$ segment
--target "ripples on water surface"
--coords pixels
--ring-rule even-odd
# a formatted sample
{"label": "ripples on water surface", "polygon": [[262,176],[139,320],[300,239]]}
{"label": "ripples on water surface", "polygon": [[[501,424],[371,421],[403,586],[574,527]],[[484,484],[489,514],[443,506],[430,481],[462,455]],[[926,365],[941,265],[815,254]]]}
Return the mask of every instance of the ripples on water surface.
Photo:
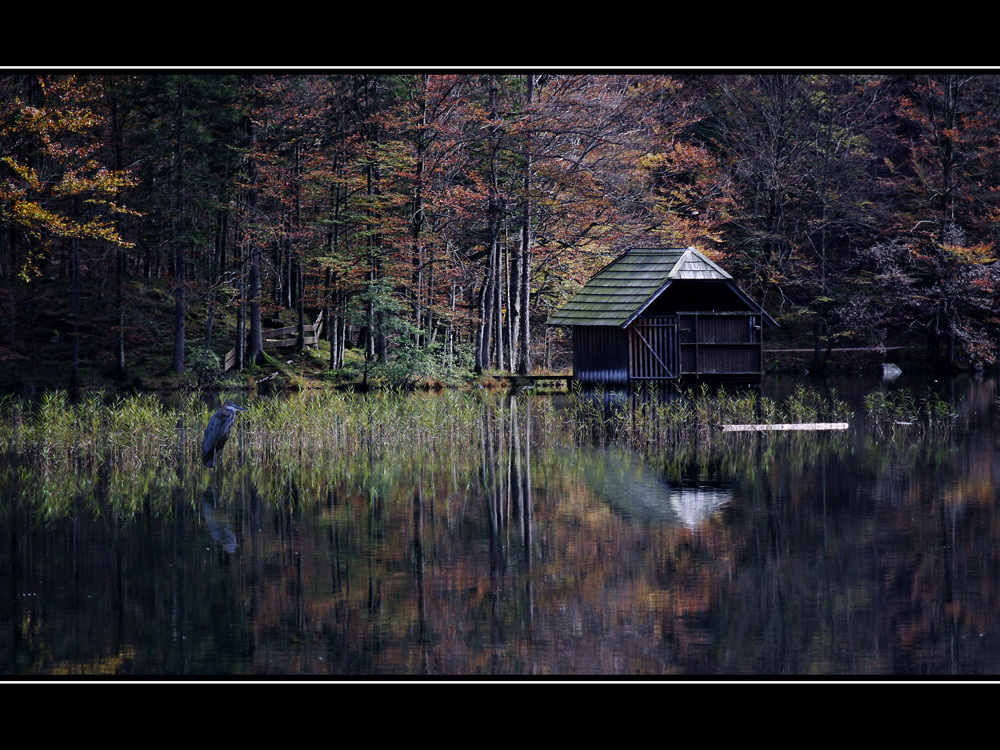
{"label": "ripples on water surface", "polygon": [[[90,451],[55,442],[40,450],[27,441],[27,411],[5,416],[7,445],[0,469],[0,651],[5,675],[554,676],[980,675],[1000,673],[1000,624],[993,598],[1000,585],[995,380],[983,377],[941,392],[959,416],[951,430],[936,431],[901,425],[879,431],[866,422],[861,397],[881,384],[843,381],[837,393],[853,410],[849,431],[728,435],[700,428],[652,445],[576,431],[568,422],[566,397],[419,396],[287,412],[257,404],[239,424],[214,476],[196,461],[206,410],[152,413],[126,432],[150,436],[139,451],[100,442]],[[763,392],[781,401],[796,384],[768,380]]]}

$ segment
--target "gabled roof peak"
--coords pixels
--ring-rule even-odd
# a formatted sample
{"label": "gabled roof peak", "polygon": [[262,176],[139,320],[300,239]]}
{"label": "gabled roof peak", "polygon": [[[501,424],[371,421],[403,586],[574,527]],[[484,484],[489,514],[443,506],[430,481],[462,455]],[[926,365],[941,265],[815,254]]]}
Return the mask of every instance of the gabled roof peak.
{"label": "gabled roof peak", "polygon": [[670,274],[671,278],[717,278],[732,279],[731,275],[720,267],[709,258],[693,247],[688,246]]}
{"label": "gabled roof peak", "polygon": [[640,247],[629,249],[595,274],[563,307],[552,315],[547,322],[553,325],[601,325],[626,326],[670,284],[679,280],[732,282],[732,276],[695,248],[690,246],[679,248],[662,248]]}
{"label": "gabled roof peak", "polygon": [[707,280],[718,279],[729,279],[733,277],[704,254],[692,246],[675,248],[653,248],[639,247],[629,249],[610,264],[607,268],[628,256],[636,258],[643,257],[662,258],[673,264],[665,278],[678,279],[682,278]]}

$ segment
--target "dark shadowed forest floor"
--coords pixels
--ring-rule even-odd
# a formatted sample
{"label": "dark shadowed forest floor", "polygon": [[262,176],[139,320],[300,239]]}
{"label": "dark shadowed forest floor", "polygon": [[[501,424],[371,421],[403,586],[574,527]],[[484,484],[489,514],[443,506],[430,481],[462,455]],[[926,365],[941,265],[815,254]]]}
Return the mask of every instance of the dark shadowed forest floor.
{"label": "dark shadowed forest floor", "polygon": [[[172,391],[187,390],[299,389],[359,386],[365,365],[360,350],[347,349],[343,370],[329,370],[329,343],[325,341],[300,353],[291,348],[268,350],[266,364],[223,373],[221,365],[226,353],[235,346],[236,306],[227,304],[216,309],[209,348],[205,347],[208,312],[205,298],[193,289],[188,298],[186,322],[186,371],[179,374],[172,370],[174,298],[169,280],[131,280],[127,295],[125,334],[125,375],[118,375],[115,364],[118,324],[114,289],[84,287],[81,299],[79,366],[79,381],[83,389]],[[70,387],[73,329],[70,281],[41,278],[28,287],[20,283],[4,290],[4,315],[0,317],[0,392],[33,392]],[[908,373],[928,370],[926,351],[919,341],[909,341],[907,347],[881,351],[848,343],[831,351],[827,365],[830,373],[880,372],[884,362],[892,362]],[[806,334],[787,326],[764,339],[766,371],[801,374],[811,370],[812,343]],[[456,385],[503,386],[510,381],[497,372],[450,383],[424,382],[421,387]],[[296,323],[293,310],[267,309],[265,328]],[[569,361],[558,361],[552,372],[569,372]],[[568,346],[563,346],[561,360],[567,360]]]}

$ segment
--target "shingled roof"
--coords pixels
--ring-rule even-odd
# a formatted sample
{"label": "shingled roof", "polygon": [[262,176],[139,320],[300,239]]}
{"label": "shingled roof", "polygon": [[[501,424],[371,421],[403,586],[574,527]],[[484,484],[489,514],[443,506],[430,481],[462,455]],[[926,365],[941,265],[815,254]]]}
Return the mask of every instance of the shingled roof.
{"label": "shingled roof", "polygon": [[759,307],[739,291],[729,274],[693,247],[669,249],[632,249],[620,256],[593,276],[564,306],[550,316],[547,323],[551,325],[626,326],[633,320],[675,280],[689,280],[728,281],[752,307]]}

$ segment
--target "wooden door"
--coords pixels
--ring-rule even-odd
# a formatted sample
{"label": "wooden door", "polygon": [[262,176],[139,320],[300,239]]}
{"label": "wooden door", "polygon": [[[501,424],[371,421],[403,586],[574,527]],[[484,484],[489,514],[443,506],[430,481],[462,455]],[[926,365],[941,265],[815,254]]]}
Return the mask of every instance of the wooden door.
{"label": "wooden door", "polygon": [[630,380],[675,380],[679,374],[679,354],[676,316],[638,317],[629,328]]}

